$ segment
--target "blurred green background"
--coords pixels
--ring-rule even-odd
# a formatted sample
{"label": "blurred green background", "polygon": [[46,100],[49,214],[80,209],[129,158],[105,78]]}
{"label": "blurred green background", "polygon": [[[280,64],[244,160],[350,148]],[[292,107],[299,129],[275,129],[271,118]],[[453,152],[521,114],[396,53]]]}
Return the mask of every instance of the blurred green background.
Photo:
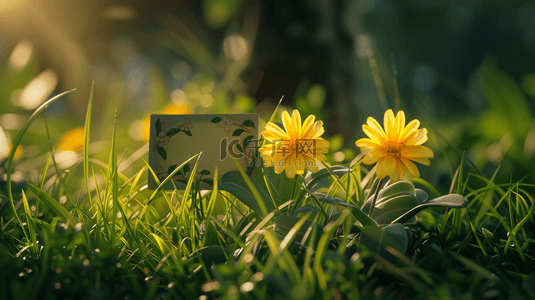
{"label": "blurred green background", "polygon": [[[490,177],[500,165],[499,178],[506,181],[524,179],[534,181],[535,129],[533,122],[535,87],[535,1],[436,0],[288,1],[209,0],[197,1],[124,1],[0,0],[0,161],[4,160],[14,137],[34,109],[52,95],[75,87],[77,91],[54,103],[30,130],[17,154],[17,169],[21,177],[34,180],[52,146],[65,169],[80,159],[80,128],[83,124],[92,80],[95,84],[91,151],[95,157],[108,155],[114,120],[117,109],[118,150],[123,156],[121,171],[131,173],[142,166],[147,152],[148,115],[152,113],[223,113],[258,112],[266,121],[283,95],[283,109],[299,108],[303,115],[314,114],[324,122],[332,146],[329,161],[334,164],[348,164],[359,152],[353,141],[364,136],[360,127],[370,115],[381,121],[386,108],[405,109],[408,119],[419,119],[430,132],[428,144],[436,155],[430,167],[420,167],[422,177],[444,190],[463,156],[470,171]],[[49,141],[44,124],[49,127]]]}

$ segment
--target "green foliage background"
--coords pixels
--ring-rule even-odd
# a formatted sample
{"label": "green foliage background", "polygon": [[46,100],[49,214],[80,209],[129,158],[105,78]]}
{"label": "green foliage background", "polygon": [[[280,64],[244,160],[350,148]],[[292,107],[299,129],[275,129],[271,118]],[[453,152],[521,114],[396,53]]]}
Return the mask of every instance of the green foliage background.
{"label": "green foliage background", "polygon": [[[263,299],[449,298],[535,299],[533,195],[535,136],[533,124],[535,7],[531,1],[265,1],[205,0],[111,5],[102,1],[66,5],[60,2],[24,1],[0,4],[0,126],[7,139],[0,136],[0,299],[54,298]],[[265,123],[273,116],[277,122],[281,110],[299,109],[304,117],[311,114],[324,121],[331,147],[326,170],[292,181],[264,167],[251,178],[238,173],[228,174],[209,191],[201,191],[192,179],[185,190],[147,191],[146,141],[143,137],[143,121],[149,113],[166,111],[170,104],[193,113],[225,113],[258,112]],[[380,120],[386,108],[404,109],[409,119],[419,119],[430,132],[428,145],[436,153],[430,167],[420,167],[422,178],[414,181],[416,190],[403,201],[389,203],[402,212],[426,202],[457,194],[469,200],[467,208],[428,208],[391,225],[366,218],[366,204],[374,194],[373,170],[360,164],[354,141],[363,136],[361,126],[369,115]],[[42,99],[76,88],[37,110],[22,108],[18,96],[47,68],[56,71],[58,82]],[[84,126],[83,145],[69,165],[59,160],[57,145],[68,130]],[[22,68],[14,68],[9,60],[17,44],[26,39],[33,45],[32,55]],[[195,157],[174,171],[186,166],[196,173]],[[11,144],[22,146],[21,157],[9,150]],[[419,200],[417,189],[429,194],[429,199]]]}

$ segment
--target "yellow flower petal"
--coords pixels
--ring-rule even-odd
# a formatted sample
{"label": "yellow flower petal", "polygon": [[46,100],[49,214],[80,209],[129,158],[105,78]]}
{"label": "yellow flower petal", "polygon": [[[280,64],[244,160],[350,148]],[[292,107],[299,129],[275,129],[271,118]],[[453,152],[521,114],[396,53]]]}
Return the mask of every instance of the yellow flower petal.
{"label": "yellow flower petal", "polygon": [[414,178],[418,178],[420,175],[417,166],[412,162],[406,159],[401,159],[402,164],[403,164],[402,168],[410,177],[410,179]]}
{"label": "yellow flower petal", "polygon": [[287,111],[283,111],[281,116],[282,122],[284,129],[284,131],[288,134],[290,138],[293,138],[295,135],[296,130],[294,129],[292,125],[292,121],[290,116]]}
{"label": "yellow flower petal", "polygon": [[330,148],[330,143],[322,138],[318,138],[317,140],[316,138],[316,152],[328,152],[329,146]]}
{"label": "yellow flower petal", "polygon": [[374,140],[367,138],[362,138],[358,140],[355,143],[357,147],[367,147],[371,148],[376,147],[381,145],[381,143],[375,140]]}
{"label": "yellow flower petal", "polygon": [[301,136],[304,137],[308,138],[314,127],[315,117],[314,115],[309,115],[305,120],[303,124],[302,129]]}
{"label": "yellow flower petal", "polygon": [[313,160],[308,160],[310,161],[307,161],[306,167],[310,172],[314,173],[318,171],[319,169],[318,164],[317,162]]}
{"label": "yellow flower petal", "polygon": [[413,133],[409,136],[407,137],[406,142],[407,145],[420,145],[424,143],[428,140],[427,133],[427,129],[423,128]]}
{"label": "yellow flower petal", "polygon": [[390,176],[390,180],[391,182],[395,182],[403,179],[404,172],[403,171],[400,165],[400,162],[398,161],[396,161],[396,168],[395,172],[393,172]]}
{"label": "yellow flower petal", "polygon": [[285,164],[285,168],[286,174],[288,178],[294,178],[294,177],[296,173],[296,169],[294,164],[292,160],[293,156],[290,156],[286,158]]}
{"label": "yellow flower petal", "polygon": [[404,129],[403,131],[398,138],[398,142],[400,142],[403,140],[405,140],[411,135],[417,131],[419,126],[420,126],[420,122],[417,120],[412,120]]}
{"label": "yellow flower petal", "polygon": [[386,156],[378,161],[376,175],[377,173],[377,177],[381,178],[385,178],[386,176],[390,175],[396,170],[397,164],[396,160],[394,157],[390,156]]}
{"label": "yellow flower petal", "polygon": [[303,174],[305,169],[305,166],[307,162],[307,159],[304,158],[303,155],[299,155],[298,157],[293,159],[292,162],[294,165],[296,172],[296,174]]}
{"label": "yellow flower petal", "polygon": [[374,140],[380,143],[382,143],[385,139],[383,134],[381,133],[383,132],[379,132],[374,128],[372,127],[367,124],[363,124],[362,127],[363,132],[372,140]]}
{"label": "yellow flower petal", "polygon": [[411,158],[409,159],[415,162],[417,162],[421,164],[429,166],[430,164],[430,160],[427,158]]}
{"label": "yellow flower petal", "polygon": [[396,123],[395,127],[396,135],[399,136],[400,136],[402,132],[405,127],[405,116],[404,112],[400,110],[397,114],[396,117]]}
{"label": "yellow flower petal", "polygon": [[410,159],[419,158],[433,158],[434,154],[432,150],[424,146],[418,145],[414,146],[406,146],[401,152],[402,157]]}
{"label": "yellow flower petal", "polygon": [[385,139],[386,135],[382,127],[377,120],[372,117],[368,117],[367,120],[366,124],[369,126],[378,133],[378,135]]}
{"label": "yellow flower petal", "polygon": [[284,161],[274,161],[274,163],[273,164],[275,173],[278,174],[282,173],[285,170],[285,166]]}
{"label": "yellow flower petal", "polygon": [[262,134],[268,141],[287,139],[288,137],[285,131],[273,122],[268,122],[266,125],[266,130],[263,131]]}
{"label": "yellow flower petal", "polygon": [[396,128],[396,119],[391,109],[388,109],[384,116],[384,124],[386,136],[387,140],[397,140],[397,136],[398,136]]}
{"label": "yellow flower petal", "polygon": [[368,164],[368,165],[376,163],[380,158],[381,157],[375,156],[370,156],[366,155],[363,160],[363,163]]}
{"label": "yellow flower petal", "polygon": [[317,121],[314,125],[313,130],[312,128],[311,134],[310,134],[306,137],[309,138],[313,139],[318,138],[324,133],[323,122],[321,121]]}
{"label": "yellow flower petal", "polygon": [[292,125],[293,127],[296,131],[298,136],[300,136],[302,127],[301,121],[301,117],[299,111],[295,109],[292,113]]}
{"label": "yellow flower petal", "polygon": [[324,161],[322,162],[326,161],[326,156],[322,153],[317,153],[315,157],[312,157],[312,159],[319,161]]}

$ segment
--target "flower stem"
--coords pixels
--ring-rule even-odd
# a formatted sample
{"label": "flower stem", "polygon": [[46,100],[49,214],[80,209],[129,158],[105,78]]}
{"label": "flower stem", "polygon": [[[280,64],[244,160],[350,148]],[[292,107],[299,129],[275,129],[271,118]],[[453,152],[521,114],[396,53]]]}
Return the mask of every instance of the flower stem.
{"label": "flower stem", "polygon": [[379,192],[384,178],[381,178],[379,182],[373,198],[371,206],[368,214],[370,218],[372,218],[374,210],[378,195]]}
{"label": "flower stem", "polygon": [[[295,191],[297,184],[298,175],[296,174],[293,179],[294,182],[293,183],[292,192],[290,200],[296,200],[294,199],[295,193]],[[291,203],[288,208],[289,213],[290,215],[293,214]]]}

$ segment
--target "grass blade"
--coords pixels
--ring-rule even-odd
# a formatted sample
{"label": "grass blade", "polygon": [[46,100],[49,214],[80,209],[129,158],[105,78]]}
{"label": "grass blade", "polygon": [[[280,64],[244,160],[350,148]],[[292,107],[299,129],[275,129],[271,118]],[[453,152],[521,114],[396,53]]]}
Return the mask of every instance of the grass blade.
{"label": "grass blade", "polygon": [[75,89],[68,91],[66,91],[53,97],[46,101],[33,112],[26,123],[19,132],[13,142],[12,147],[8,156],[6,167],[6,173],[7,191],[11,206],[17,220],[26,238],[28,238],[27,234],[17,213],[14,203],[11,187],[11,176],[13,169],[13,163],[15,152],[27,130],[43,110],[49,105],[57,100],[63,96],[75,90]]}
{"label": "grass blade", "polygon": [[84,136],[83,157],[83,161],[84,177],[87,190],[87,194],[90,204],[91,202],[91,193],[89,185],[89,156],[90,134],[90,128],[92,108],[93,97],[94,85],[94,81],[92,84],[86,115],[84,130]]}

